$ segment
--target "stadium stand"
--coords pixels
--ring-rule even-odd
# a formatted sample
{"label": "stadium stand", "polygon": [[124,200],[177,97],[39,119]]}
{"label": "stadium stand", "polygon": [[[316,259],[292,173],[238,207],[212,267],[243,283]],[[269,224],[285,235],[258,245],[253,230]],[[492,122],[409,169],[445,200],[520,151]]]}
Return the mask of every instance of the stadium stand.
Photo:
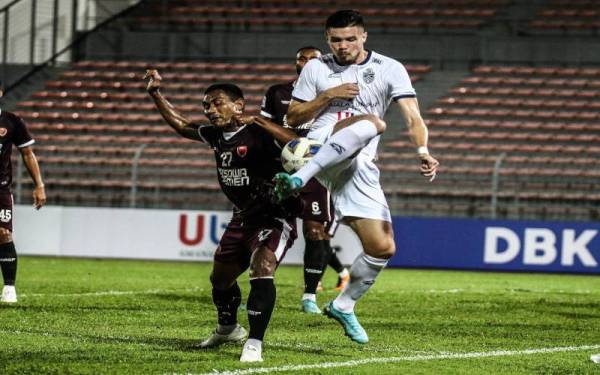
{"label": "stadium stand", "polygon": [[[48,81],[44,90],[33,93],[30,99],[17,103],[18,113],[26,119],[40,146],[36,148],[45,175],[50,198],[57,205],[129,206],[132,183],[132,164],[135,153],[142,144],[147,145],[140,158],[137,185],[136,206],[170,208],[225,208],[227,203],[217,184],[212,152],[208,148],[177,136],[163,120],[145,91],[143,76],[146,68],[163,69],[164,92],[180,110],[203,122],[200,104],[205,87],[217,81],[238,82],[247,97],[247,113],[258,114],[261,99],[269,85],[294,80],[296,75],[292,64],[190,63],[170,63],[82,61],[75,64],[55,80]],[[409,65],[413,80],[418,80],[432,68],[426,65]]]}
{"label": "stadium stand", "polygon": [[558,33],[586,35],[597,35],[600,31],[600,12],[599,3],[594,0],[550,0],[547,5],[540,10],[536,16],[530,23],[530,27],[538,31],[542,31],[554,33]]}
{"label": "stadium stand", "polygon": [[[600,196],[595,188],[600,181],[600,173],[594,166],[600,151],[598,144],[600,140],[599,70],[592,68],[529,67],[517,66],[479,66],[457,87],[450,90],[449,95],[438,100],[438,104],[427,111],[431,139],[435,139],[436,148],[444,150],[444,164],[437,182],[426,188],[414,186],[414,196],[439,196],[445,198],[438,204],[447,205],[456,200],[468,216],[485,215],[491,195],[491,179],[495,162],[503,155],[499,178],[500,183],[498,199],[519,201],[511,207],[527,206],[527,212],[516,208],[520,217],[559,218],[567,207],[578,219],[594,219],[598,217],[598,202]],[[408,187],[416,181],[410,177],[410,154],[398,153],[391,150],[404,150],[410,147],[407,141],[387,141],[387,152],[382,155],[383,170],[391,172],[386,180],[395,179],[394,184]],[[471,200],[465,207],[464,200]]]}
{"label": "stadium stand", "polygon": [[[176,136],[164,123],[144,91],[143,72],[148,66],[160,69],[165,81],[165,93],[184,112],[199,115],[203,89],[216,81],[238,82],[246,94],[248,112],[255,114],[267,86],[295,78],[288,50],[276,46],[322,42],[322,18],[336,7],[358,8],[368,17],[369,45],[406,63],[418,89],[420,105],[430,127],[432,151],[440,156],[442,167],[433,185],[417,176],[413,150],[407,138],[389,130],[384,136],[379,162],[393,213],[403,215],[489,217],[494,165],[500,162],[497,217],[516,218],[597,220],[600,216],[596,187],[600,177],[593,165],[600,152],[600,104],[600,72],[592,52],[598,28],[595,1],[587,0],[532,2],[517,0],[365,0],[249,1],[147,0],[106,29],[75,48],[74,64],[19,102],[16,111],[27,119],[38,141],[37,149],[48,183],[51,202],[66,205],[130,206],[133,157],[143,144],[137,179],[137,207],[228,209],[217,187],[211,151]],[[259,50],[252,34],[269,41]],[[566,21],[589,25],[571,28]],[[539,32],[553,35],[536,38]],[[396,116],[391,123],[402,123]],[[23,195],[29,195],[27,183]]]}
{"label": "stadium stand", "polygon": [[151,7],[144,8],[143,13],[136,15],[132,24],[134,28],[153,29],[168,27],[183,31],[193,30],[232,29],[260,30],[265,29],[289,30],[311,28],[321,29],[324,17],[329,14],[332,8],[349,8],[356,9],[369,18],[370,27],[386,29],[401,28],[421,30],[451,29],[460,30],[475,30],[491,20],[501,7],[510,2],[506,0],[466,0],[452,1],[448,0],[432,1],[401,0],[397,1],[383,0],[357,0],[347,1],[325,0],[294,1],[268,0],[238,1],[234,0],[218,1],[177,0],[168,2],[155,1]]}

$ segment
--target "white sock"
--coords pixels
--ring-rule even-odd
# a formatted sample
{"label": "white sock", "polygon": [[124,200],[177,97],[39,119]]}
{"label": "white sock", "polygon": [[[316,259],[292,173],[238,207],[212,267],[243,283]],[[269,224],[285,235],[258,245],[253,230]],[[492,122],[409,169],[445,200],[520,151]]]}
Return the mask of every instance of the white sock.
{"label": "white sock", "polygon": [[353,312],[356,303],[368,290],[374,283],[378,275],[386,265],[388,261],[387,259],[381,259],[370,256],[362,252],[355,260],[350,269],[350,281],[345,290],[343,290],[333,302],[335,308],[340,311],[347,313]]}
{"label": "white sock", "polygon": [[252,346],[256,348],[261,352],[262,352],[262,341],[260,340],[249,338],[246,342],[244,346],[244,347],[248,346]]}
{"label": "white sock", "polygon": [[292,175],[301,179],[304,185],[312,178],[324,169],[337,164],[342,161],[347,159],[366,146],[370,140],[378,135],[377,127],[371,121],[365,120],[361,120],[338,131],[330,137],[317,153],[306,165]]}
{"label": "white sock", "polygon": [[349,273],[349,272],[347,268],[345,268],[339,273],[338,274],[340,278],[347,277]]}
{"label": "white sock", "polygon": [[316,294],[304,293],[302,297],[302,300],[310,300],[316,303]]}

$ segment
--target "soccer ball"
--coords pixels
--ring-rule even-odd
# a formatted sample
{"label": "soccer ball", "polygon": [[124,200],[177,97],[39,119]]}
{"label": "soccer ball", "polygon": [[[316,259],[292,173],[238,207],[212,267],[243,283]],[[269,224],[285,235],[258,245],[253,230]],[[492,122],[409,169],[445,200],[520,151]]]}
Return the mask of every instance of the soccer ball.
{"label": "soccer ball", "polygon": [[306,138],[297,138],[290,141],[283,147],[281,155],[281,160],[283,168],[289,173],[293,173],[301,168],[319,151],[321,144],[317,141]]}

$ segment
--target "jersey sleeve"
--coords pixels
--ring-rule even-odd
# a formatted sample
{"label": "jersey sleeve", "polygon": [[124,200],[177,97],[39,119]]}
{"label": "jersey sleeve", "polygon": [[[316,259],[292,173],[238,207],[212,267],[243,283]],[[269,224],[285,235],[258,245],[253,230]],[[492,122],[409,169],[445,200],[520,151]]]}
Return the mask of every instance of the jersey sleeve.
{"label": "jersey sleeve", "polygon": [[198,128],[198,133],[203,142],[213,146],[216,140],[216,134],[215,129],[213,126],[209,125],[200,125]]}
{"label": "jersey sleeve", "polygon": [[35,142],[31,135],[27,129],[25,122],[19,117],[15,115],[11,116],[11,121],[13,124],[14,133],[13,140],[13,144],[19,148],[27,147],[33,145]]}
{"label": "jersey sleeve", "polygon": [[262,100],[261,109],[260,114],[265,117],[271,119],[275,117],[276,110],[275,105],[275,86],[271,86],[267,91],[265,95]]}
{"label": "jersey sleeve", "polygon": [[412,85],[411,80],[405,67],[400,63],[394,60],[389,70],[388,69],[387,77],[389,77],[389,90],[391,98],[395,101],[403,98],[412,97],[416,97],[416,93]]}
{"label": "jersey sleeve", "polygon": [[265,154],[275,158],[279,160],[281,153],[281,149],[282,147],[277,141],[269,132],[262,128],[257,126],[256,128],[258,132],[261,132],[257,138],[259,138],[261,143],[260,148],[264,150]]}
{"label": "jersey sleeve", "polygon": [[317,97],[316,77],[321,63],[318,59],[313,59],[308,62],[303,69],[297,81],[292,94],[292,99],[301,102],[305,102],[313,100]]}

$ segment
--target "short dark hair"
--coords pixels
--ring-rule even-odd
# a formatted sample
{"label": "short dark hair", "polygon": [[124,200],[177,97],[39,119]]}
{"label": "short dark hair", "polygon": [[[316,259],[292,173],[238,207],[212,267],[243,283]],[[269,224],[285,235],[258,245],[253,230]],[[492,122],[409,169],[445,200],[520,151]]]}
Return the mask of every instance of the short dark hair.
{"label": "short dark hair", "polygon": [[328,17],[325,24],[326,29],[333,28],[342,28],[354,26],[359,26],[364,28],[364,21],[362,15],[358,11],[352,10],[339,10]]}
{"label": "short dark hair", "polygon": [[213,91],[221,90],[233,101],[240,99],[245,99],[242,91],[237,85],[229,83],[218,83],[210,85],[204,92],[206,94]]}
{"label": "short dark hair", "polygon": [[303,46],[297,50],[296,55],[301,52],[307,50],[315,50],[322,54],[323,53],[322,50],[316,47],[312,46]]}

